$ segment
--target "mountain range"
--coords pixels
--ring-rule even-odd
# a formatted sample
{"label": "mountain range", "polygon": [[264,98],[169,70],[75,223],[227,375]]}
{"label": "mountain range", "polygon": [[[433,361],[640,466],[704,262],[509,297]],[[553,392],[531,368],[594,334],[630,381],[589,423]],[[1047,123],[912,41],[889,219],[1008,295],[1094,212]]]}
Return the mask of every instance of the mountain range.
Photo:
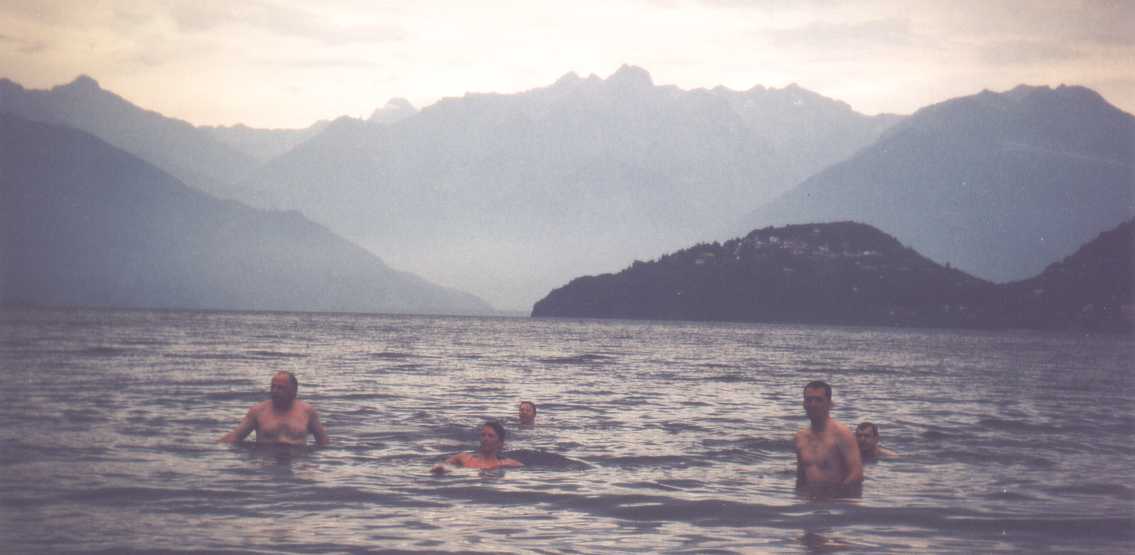
{"label": "mountain range", "polygon": [[655,85],[646,70],[627,65],[606,79],[568,74],[550,86],[515,94],[466,94],[418,110],[403,99],[393,99],[365,120],[345,118],[293,130],[195,126],[137,107],[86,77],[40,92],[0,78],[0,112],[84,131],[142,160],[195,190],[256,207],[262,215],[287,211],[388,261],[438,282],[476,292],[499,307],[519,309],[575,276],[612,271],[633,260],[757,228],[805,222],[860,221],[879,228],[933,260],[992,282],[1028,278],[1102,231],[1132,217],[1134,118],[1081,87],[1020,87],[1004,93],[985,92],[932,105],[908,117],[859,115],[845,104],[792,85],[782,89],[685,89]]}
{"label": "mountain range", "polygon": [[887,131],[878,141],[846,160],[833,165],[746,216],[739,229],[806,222],[857,221],[877,226],[932,259],[989,280],[1003,282],[1029,278],[1097,234],[1135,216],[1135,117],[1114,107],[1088,88],[1065,86],[1054,88],[1021,86],[1005,93],[984,92],[925,107]]}
{"label": "mountain range", "polygon": [[346,241],[296,212],[263,211],[214,197],[187,186],[161,170],[85,132],[0,113],[0,271],[0,304],[61,305],[202,309],[430,313],[488,313],[492,308],[472,295],[439,287],[411,274],[392,270],[374,255]]}
{"label": "mountain range", "polygon": [[235,181],[250,172],[257,164],[255,157],[214,138],[209,131],[195,127],[188,123],[137,107],[119,96],[101,88],[95,80],[87,76],[80,76],[72,82],[46,90],[28,90],[8,79],[0,79],[0,111],[30,120],[80,129],[146,161],[194,188],[214,194],[224,195],[224,185]]}
{"label": "mountain range", "polygon": [[443,100],[414,113],[402,109],[400,118],[364,121],[341,118],[316,137],[264,165],[236,185],[230,196],[260,207],[297,210],[405,268],[479,294],[500,307],[524,307],[577,272],[619,268],[627,260],[710,236],[741,214],[810,175],[873,142],[897,117],[860,115],[845,104],[793,86],[778,90],[758,87],[740,93],[723,88],[690,90],[655,85],[643,69],[626,65],[607,79],[568,74],[550,86],[516,94],[473,94]]}

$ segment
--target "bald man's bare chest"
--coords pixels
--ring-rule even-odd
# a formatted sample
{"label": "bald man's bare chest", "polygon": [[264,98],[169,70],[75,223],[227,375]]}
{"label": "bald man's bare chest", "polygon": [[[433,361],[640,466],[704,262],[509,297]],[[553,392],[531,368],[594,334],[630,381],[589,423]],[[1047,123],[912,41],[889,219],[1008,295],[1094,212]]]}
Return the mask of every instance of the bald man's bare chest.
{"label": "bald man's bare chest", "polygon": [[296,407],[286,413],[282,413],[270,410],[265,410],[257,416],[256,432],[258,441],[268,440],[275,441],[300,442],[305,441],[308,432],[309,416],[305,410]]}

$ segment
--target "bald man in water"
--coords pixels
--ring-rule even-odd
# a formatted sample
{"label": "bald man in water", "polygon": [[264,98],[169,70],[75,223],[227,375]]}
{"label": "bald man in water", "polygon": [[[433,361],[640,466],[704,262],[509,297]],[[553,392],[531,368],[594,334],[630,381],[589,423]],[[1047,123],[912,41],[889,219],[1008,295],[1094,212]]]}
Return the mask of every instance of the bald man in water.
{"label": "bald man in water", "polygon": [[276,373],[271,380],[271,399],[254,405],[235,429],[221,437],[219,441],[227,443],[236,443],[255,431],[257,443],[296,445],[305,445],[308,433],[312,433],[318,446],[328,445],[329,439],[319,419],[317,411],[309,404],[296,398],[298,390],[298,381],[292,373],[282,371]]}
{"label": "bald man in water", "polygon": [[859,448],[854,435],[846,426],[830,416],[831,405],[831,386],[819,380],[805,385],[803,405],[811,425],[799,431],[795,437],[795,447],[797,458],[797,489],[805,489],[815,494],[844,495],[855,495],[863,480],[863,468]]}

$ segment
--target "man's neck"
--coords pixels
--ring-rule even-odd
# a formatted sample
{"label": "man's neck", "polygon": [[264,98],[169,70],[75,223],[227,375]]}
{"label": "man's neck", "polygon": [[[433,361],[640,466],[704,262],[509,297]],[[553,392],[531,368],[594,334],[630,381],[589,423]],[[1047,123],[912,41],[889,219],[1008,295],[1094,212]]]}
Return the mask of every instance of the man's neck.
{"label": "man's neck", "polygon": [[830,421],[830,417],[826,417],[819,420],[811,420],[811,429],[815,432],[824,432],[827,428]]}
{"label": "man's neck", "polygon": [[272,407],[275,412],[289,412],[294,405],[295,400],[291,400],[284,403],[278,403],[273,400]]}

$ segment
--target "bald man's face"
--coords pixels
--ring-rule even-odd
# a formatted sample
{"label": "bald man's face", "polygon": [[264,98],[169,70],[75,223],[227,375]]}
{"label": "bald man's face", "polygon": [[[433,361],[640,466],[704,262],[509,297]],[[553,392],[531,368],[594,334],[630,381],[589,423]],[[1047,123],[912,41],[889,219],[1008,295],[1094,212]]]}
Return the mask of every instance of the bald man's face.
{"label": "bald man's face", "polygon": [[296,396],[296,390],[292,385],[289,377],[286,373],[280,372],[273,376],[270,386],[271,396],[274,405],[281,408],[289,407]]}

